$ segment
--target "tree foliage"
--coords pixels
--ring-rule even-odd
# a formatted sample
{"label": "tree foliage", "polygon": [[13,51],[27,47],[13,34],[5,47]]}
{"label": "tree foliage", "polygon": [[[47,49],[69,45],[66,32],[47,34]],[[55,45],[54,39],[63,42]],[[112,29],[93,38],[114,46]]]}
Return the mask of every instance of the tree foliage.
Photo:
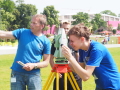
{"label": "tree foliage", "polygon": [[1,7],[7,12],[13,12],[16,6],[15,5],[14,1],[10,0],[3,0],[2,4],[1,2]]}
{"label": "tree foliage", "polygon": [[0,26],[2,26],[2,30],[9,30],[9,29],[11,26],[11,21],[12,23],[15,19],[15,16],[11,13],[10,12],[6,12],[6,11],[2,9],[0,12],[1,12],[2,25]]}
{"label": "tree foliage", "polygon": [[107,27],[107,30],[112,31],[113,29],[112,23],[111,25],[110,23]]}
{"label": "tree foliage", "polygon": [[120,24],[119,22],[117,29],[118,30],[120,30]]}
{"label": "tree foliage", "polygon": [[0,0],[0,7],[1,9],[2,5],[3,0]]}
{"label": "tree foliage", "polygon": [[88,13],[78,12],[80,13],[76,13],[78,14],[72,16],[72,17],[75,21],[74,20],[72,24],[75,25],[79,23],[85,23],[83,24],[87,25],[89,20],[89,16]]}
{"label": "tree foliage", "polygon": [[94,23],[92,28],[92,32],[93,32],[98,29],[98,25],[95,23]]}
{"label": "tree foliage", "polygon": [[46,26],[45,27],[43,30],[43,31],[47,31],[49,28],[50,27]]}
{"label": "tree foliage", "polygon": [[118,17],[120,17],[120,14],[118,14]]}
{"label": "tree foliage", "polygon": [[12,23],[11,21],[11,26],[10,30],[13,30],[20,27],[20,23],[16,20],[20,17],[20,12],[16,9],[15,9],[12,14],[15,16],[15,19]]}
{"label": "tree foliage", "polygon": [[116,14],[109,10],[106,10],[99,13],[104,14],[115,16],[118,16]]}
{"label": "tree foliage", "polygon": [[19,5],[23,4],[24,0],[18,0],[15,2],[19,4],[17,5]]}
{"label": "tree foliage", "polygon": [[[106,23],[102,18],[101,20],[101,15],[99,14],[95,14],[94,20],[93,18],[91,21],[92,25],[96,27],[100,28],[101,27],[106,27]],[[98,26],[96,26],[96,25],[97,25]]]}
{"label": "tree foliage", "polygon": [[17,28],[28,28],[30,27],[29,23],[30,25],[31,16],[37,13],[37,9],[36,9],[35,5],[29,4],[20,4],[22,3],[25,1],[23,0],[17,0],[18,4],[19,3],[17,6],[16,3],[11,0],[0,0],[0,8],[2,8],[2,13],[1,11],[2,15],[1,14],[2,18],[2,27],[3,31],[5,29],[9,30],[13,30]]}
{"label": "tree foliage", "polygon": [[[16,20],[14,22],[18,24],[16,25],[20,25],[19,28],[30,28],[29,23],[30,25],[31,16],[32,16],[37,13],[37,9],[36,9],[35,5],[29,4],[22,4],[18,5],[16,9],[18,10],[16,10],[17,14],[14,12],[14,15],[16,15]],[[19,22],[18,23],[18,21],[19,21]]]}
{"label": "tree foliage", "polygon": [[116,29],[113,29],[113,34],[116,34]]}
{"label": "tree foliage", "polygon": [[59,11],[55,10],[54,6],[52,5],[50,6],[48,6],[44,8],[43,12],[44,16],[45,14],[47,18],[47,24],[51,26],[54,25],[56,25],[57,28],[59,25],[58,15]]}

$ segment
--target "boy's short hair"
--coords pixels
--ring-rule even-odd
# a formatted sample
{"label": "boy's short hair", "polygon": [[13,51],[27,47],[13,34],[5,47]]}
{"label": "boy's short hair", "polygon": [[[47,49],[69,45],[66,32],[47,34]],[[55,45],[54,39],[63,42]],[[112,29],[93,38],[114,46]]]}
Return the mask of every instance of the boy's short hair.
{"label": "boy's short hair", "polygon": [[78,37],[85,37],[87,41],[88,39],[89,41],[91,33],[89,28],[87,27],[82,23],[81,23],[79,24],[78,24],[72,27],[69,31],[67,35],[70,36],[70,35],[74,35]]}
{"label": "boy's short hair", "polygon": [[63,24],[71,24],[68,22],[63,22]]}

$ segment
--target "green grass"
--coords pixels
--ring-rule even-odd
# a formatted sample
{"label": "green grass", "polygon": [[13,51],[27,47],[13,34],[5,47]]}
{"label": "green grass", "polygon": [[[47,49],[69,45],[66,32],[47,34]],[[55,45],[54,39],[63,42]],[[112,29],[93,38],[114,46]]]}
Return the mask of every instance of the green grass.
{"label": "green grass", "polygon": [[[11,69],[10,68],[11,66],[15,55],[13,54],[9,55],[0,55],[0,90],[10,90],[10,77]],[[120,59],[119,61],[120,55],[120,48],[109,48],[109,50],[111,53],[113,57],[114,58],[120,72]],[[50,64],[48,67],[44,68],[41,69],[42,83],[43,87],[51,71],[51,69]],[[94,90],[95,86],[93,77],[91,75],[91,77],[88,81],[84,82],[83,83],[83,90]],[[49,89],[50,90],[52,90],[52,82],[51,85]]]}
{"label": "green grass", "polygon": [[[110,40],[108,43],[109,44],[118,44],[118,37],[112,36],[111,35]],[[101,37],[97,37],[98,41],[99,42],[100,42],[106,37],[103,36]],[[96,37],[90,37],[91,40],[96,40]],[[49,38],[52,43],[53,38]]]}
{"label": "green grass", "polygon": [[[118,44],[118,37],[111,36],[110,38],[110,42],[109,40],[108,44]],[[98,42],[101,42],[104,38],[105,37],[98,37]],[[90,37],[91,40],[97,40],[95,38],[97,37]]]}
{"label": "green grass", "polygon": [[13,59],[15,55],[0,55],[0,90],[10,90],[10,75],[11,71],[10,67],[13,61]]}

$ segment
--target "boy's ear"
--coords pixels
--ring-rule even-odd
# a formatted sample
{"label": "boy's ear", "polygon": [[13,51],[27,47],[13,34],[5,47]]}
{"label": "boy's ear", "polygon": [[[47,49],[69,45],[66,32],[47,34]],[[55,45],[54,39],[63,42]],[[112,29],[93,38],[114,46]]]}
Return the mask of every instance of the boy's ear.
{"label": "boy's ear", "polygon": [[85,39],[85,37],[81,37],[81,41],[84,41]]}

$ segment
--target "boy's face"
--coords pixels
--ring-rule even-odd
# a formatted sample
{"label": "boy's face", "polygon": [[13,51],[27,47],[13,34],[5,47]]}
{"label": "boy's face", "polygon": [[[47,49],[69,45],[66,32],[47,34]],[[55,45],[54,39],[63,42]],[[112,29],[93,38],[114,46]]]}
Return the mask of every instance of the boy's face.
{"label": "boy's face", "polygon": [[68,24],[63,24],[63,26],[62,27],[64,28],[66,35],[70,29],[70,25]]}
{"label": "boy's face", "polygon": [[74,35],[70,35],[69,38],[69,42],[72,47],[76,50],[77,50],[81,49],[82,45],[82,39]]}

